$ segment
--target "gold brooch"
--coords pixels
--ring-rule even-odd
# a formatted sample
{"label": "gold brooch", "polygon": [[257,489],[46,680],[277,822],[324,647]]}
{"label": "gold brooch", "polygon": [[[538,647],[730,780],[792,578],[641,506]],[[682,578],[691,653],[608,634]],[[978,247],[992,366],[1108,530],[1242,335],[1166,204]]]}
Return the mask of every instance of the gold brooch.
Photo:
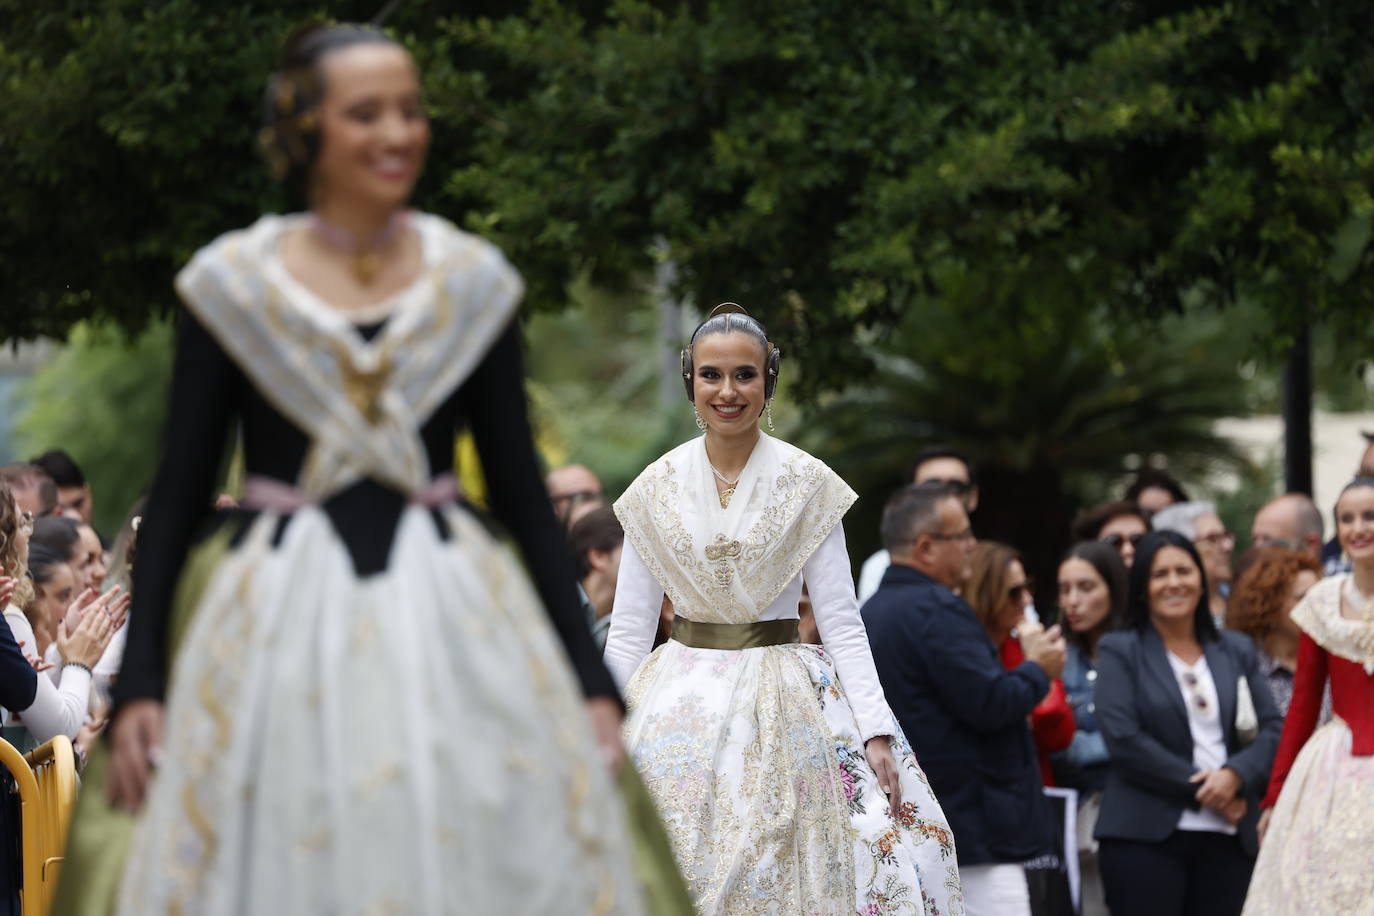
{"label": "gold brooch", "polygon": [[727,541],[725,534],[718,534],[714,542],[705,546],[705,555],[714,567],[714,575],[717,582],[722,588],[729,588],[733,575],[733,570],[728,561],[740,558],[742,554],[742,544],[737,540]]}
{"label": "gold brooch", "polygon": [[347,354],[340,354],[339,362],[345,394],[347,398],[369,424],[375,425],[381,418],[379,400],[392,370],[392,365],[389,357],[383,355],[376,369],[364,371],[356,368]]}

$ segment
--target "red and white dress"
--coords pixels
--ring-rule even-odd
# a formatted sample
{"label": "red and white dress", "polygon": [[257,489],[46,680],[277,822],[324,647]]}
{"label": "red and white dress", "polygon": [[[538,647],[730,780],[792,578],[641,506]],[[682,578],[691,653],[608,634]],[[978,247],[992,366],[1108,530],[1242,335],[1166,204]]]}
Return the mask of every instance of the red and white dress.
{"label": "red and white dress", "polygon": [[[1374,870],[1369,861],[1374,845],[1374,621],[1350,620],[1341,615],[1341,596],[1349,573],[1327,578],[1312,588],[1291,615],[1302,630],[1293,696],[1262,807],[1274,809],[1244,908],[1244,916],[1276,916],[1280,914],[1374,914]],[[1317,729],[1325,685],[1329,677],[1334,717]]]}

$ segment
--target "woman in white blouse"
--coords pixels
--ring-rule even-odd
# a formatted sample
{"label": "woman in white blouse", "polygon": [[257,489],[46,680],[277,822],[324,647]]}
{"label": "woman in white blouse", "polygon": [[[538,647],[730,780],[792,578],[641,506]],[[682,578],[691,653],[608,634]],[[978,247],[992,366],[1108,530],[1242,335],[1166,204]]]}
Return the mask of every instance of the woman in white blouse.
{"label": "woman in white blouse", "polygon": [[[851,489],[820,461],[758,429],[773,394],[780,356],[759,323],[734,304],[724,304],[697,329],[683,355],[683,380],[704,434],[670,451],[645,469],[615,506],[626,535],[605,659],[625,692],[630,711],[625,730],[628,748],[665,818],[677,858],[700,912],[959,912],[961,897],[953,840],[942,813],[885,701],[856,602],[841,519],[856,497]],[[805,580],[824,648],[798,643],[798,608]],[[675,608],[673,638],[649,655],[665,593]]]}
{"label": "woman in white blouse", "polygon": [[[30,705],[5,711],[5,725],[24,725],[35,744],[40,744],[60,734],[76,739],[87,719],[93,667],[100,658],[115,631],[122,625],[128,604],[117,589],[98,597],[93,590],[86,590],[67,608],[68,621],[78,621],[69,634],[66,622],[55,625],[55,641],[62,661],[58,679],[38,676]],[[16,571],[13,593],[21,603],[31,598],[32,584],[24,574],[30,559],[28,537],[32,520],[19,509],[7,487],[0,484],[0,560],[5,572]],[[6,601],[3,615],[17,643],[36,668],[44,669],[49,666],[41,662],[43,647],[39,646],[32,625],[17,604]]]}

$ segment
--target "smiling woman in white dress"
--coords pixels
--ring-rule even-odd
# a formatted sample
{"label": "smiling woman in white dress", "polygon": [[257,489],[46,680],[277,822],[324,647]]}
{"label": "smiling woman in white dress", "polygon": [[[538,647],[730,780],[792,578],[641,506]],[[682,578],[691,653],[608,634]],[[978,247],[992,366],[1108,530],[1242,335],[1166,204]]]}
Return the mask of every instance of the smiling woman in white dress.
{"label": "smiling woman in white dress", "polygon": [[[166,448],[140,527],[132,629],[119,682],[107,765],[97,760],[80,803],[90,809],[105,795],[138,818],[122,869],[102,862],[120,833],[98,810],[78,811],[56,910],[65,914],[105,911],[115,897],[121,914],[642,913],[624,815],[605,761],[619,753],[620,704],[576,602],[571,565],[538,474],[527,418],[515,317],[523,288],[497,248],[436,216],[405,210],[431,136],[413,60],[400,44],[370,27],[312,27],[291,39],[267,97],[269,147],[310,194],[311,214],[267,216],[204,247],[177,278],[181,315]],[[460,499],[453,470],[454,437],[470,427],[483,461],[492,508],[527,563]],[[235,425],[241,429],[246,480],[243,510],[210,516],[217,467]]]}
{"label": "smiling woman in white dress", "polygon": [[[704,914],[767,913],[851,914],[963,912],[953,836],[882,694],[857,606],[841,520],[856,496],[824,463],[758,429],[772,396],[781,357],[758,322],[727,302],[696,330],[683,357],[683,379],[704,433],[651,463],[615,505],[626,537],[605,658],[618,681],[627,686],[626,744],[661,812],[697,907]],[[798,642],[798,610],[804,580],[824,648]],[[649,655],[664,594],[675,608],[673,638]]]}

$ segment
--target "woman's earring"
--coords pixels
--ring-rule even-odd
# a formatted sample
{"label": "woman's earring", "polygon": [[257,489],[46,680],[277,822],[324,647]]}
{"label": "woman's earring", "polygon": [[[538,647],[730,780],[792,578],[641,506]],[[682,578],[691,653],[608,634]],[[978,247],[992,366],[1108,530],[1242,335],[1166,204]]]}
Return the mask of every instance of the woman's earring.
{"label": "woman's earring", "polygon": [[697,409],[694,407],[695,422],[698,429],[704,432],[707,430],[707,425]]}
{"label": "woman's earring", "polygon": [[774,423],[771,408],[771,399],[765,404],[765,411],[767,427],[770,432],[774,431]]}

